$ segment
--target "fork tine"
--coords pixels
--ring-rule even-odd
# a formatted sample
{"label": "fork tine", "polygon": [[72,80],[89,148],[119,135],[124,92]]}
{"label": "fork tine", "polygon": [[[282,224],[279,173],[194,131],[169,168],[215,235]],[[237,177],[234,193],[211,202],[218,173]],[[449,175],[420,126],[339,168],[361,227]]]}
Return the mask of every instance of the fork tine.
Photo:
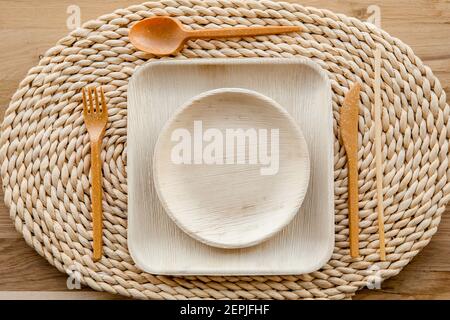
{"label": "fork tine", "polygon": [[86,116],[88,112],[88,108],[87,104],[85,88],[83,86],[82,90],[82,94],[83,108],[83,115]]}
{"label": "fork tine", "polygon": [[95,104],[96,112],[98,113],[102,112],[100,110],[99,98],[98,95],[97,88],[93,88],[94,93],[95,97]]}
{"label": "fork tine", "polygon": [[107,106],[105,101],[105,97],[103,89],[103,87],[100,87],[101,98],[102,106],[102,113],[107,115]]}
{"label": "fork tine", "polygon": [[89,103],[89,111],[90,113],[94,113],[95,112],[93,102],[92,92],[92,88],[88,88]]}

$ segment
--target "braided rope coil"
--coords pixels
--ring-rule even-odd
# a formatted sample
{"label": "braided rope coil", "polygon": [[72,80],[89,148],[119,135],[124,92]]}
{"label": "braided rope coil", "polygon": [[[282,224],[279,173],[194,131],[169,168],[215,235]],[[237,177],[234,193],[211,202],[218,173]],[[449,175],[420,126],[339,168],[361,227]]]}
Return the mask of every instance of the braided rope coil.
{"label": "braided rope coil", "polygon": [[[67,273],[78,271],[82,283],[94,289],[136,298],[165,299],[207,298],[220,299],[253,299],[348,298],[373,279],[374,271],[383,280],[395,275],[427,244],[436,231],[450,194],[449,169],[449,109],[444,91],[436,78],[407,45],[372,25],[353,18],[295,4],[268,1],[218,0],[165,0],[127,7],[88,22],[59,41],[27,75],[12,98],[2,125],[0,160],[5,200],[16,228],[30,245],[60,271]],[[224,277],[202,276],[178,277],[152,275],[142,272],[134,265],[127,248],[127,192],[126,153],[127,83],[135,68],[154,57],[135,50],[127,38],[129,28],[133,23],[154,15],[168,15],[176,17],[189,28],[261,25],[300,25],[304,31],[296,37],[285,35],[229,40],[193,41],[175,58],[308,57],[321,65],[328,74],[332,83],[335,143],[335,191],[336,245],[331,259],[320,271],[298,276],[256,276]],[[104,85],[111,119],[104,138],[103,161],[104,257],[97,264],[92,261],[92,237],[89,171],[90,165],[89,139],[83,122],[80,89],[88,84]],[[348,249],[347,174],[344,149],[339,143],[339,133],[337,129],[338,111],[346,92],[355,80],[362,84],[361,101],[363,108],[359,121],[359,174],[361,230],[360,241],[362,259],[355,261],[350,258]],[[379,262],[373,149],[374,129],[371,115],[373,66],[373,51],[377,44],[382,46],[382,75],[384,179],[387,262]]]}

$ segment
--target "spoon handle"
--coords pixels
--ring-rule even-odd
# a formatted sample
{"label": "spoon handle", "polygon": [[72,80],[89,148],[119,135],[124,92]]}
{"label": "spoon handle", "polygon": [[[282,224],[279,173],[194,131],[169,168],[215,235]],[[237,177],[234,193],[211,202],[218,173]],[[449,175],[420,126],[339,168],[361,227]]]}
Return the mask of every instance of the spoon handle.
{"label": "spoon handle", "polygon": [[213,29],[191,30],[187,33],[189,38],[224,38],[239,37],[250,36],[267,35],[285,33],[294,32],[298,32],[302,29],[297,26],[269,26],[265,27],[239,27],[225,28]]}

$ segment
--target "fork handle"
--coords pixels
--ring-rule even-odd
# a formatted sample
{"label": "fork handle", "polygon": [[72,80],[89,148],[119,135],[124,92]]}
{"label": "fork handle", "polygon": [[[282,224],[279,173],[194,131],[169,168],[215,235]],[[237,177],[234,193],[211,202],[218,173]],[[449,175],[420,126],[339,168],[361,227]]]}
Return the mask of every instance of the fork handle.
{"label": "fork handle", "polygon": [[96,261],[100,260],[102,255],[102,229],[103,225],[102,216],[102,182],[101,159],[100,155],[101,151],[102,138],[97,141],[91,141],[91,166],[92,188],[91,192],[92,208],[93,232],[93,260]]}

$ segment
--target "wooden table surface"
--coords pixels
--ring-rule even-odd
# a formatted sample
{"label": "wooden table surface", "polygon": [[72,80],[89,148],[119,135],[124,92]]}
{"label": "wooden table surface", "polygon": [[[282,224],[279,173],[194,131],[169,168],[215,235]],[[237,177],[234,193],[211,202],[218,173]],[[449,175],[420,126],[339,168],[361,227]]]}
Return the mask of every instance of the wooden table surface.
{"label": "wooden table surface", "polygon": [[[68,33],[66,21],[69,16],[67,12],[70,5],[77,5],[81,10],[81,21],[86,21],[119,8],[138,3],[140,1],[110,0],[95,1],[85,0],[70,1],[64,0],[0,0],[0,31],[2,38],[0,45],[0,108],[2,117],[12,95],[29,68],[38,63],[39,57],[59,39]],[[378,5],[381,9],[381,23],[383,28],[412,47],[415,52],[425,63],[429,65],[440,80],[445,91],[450,97],[450,0],[388,0],[384,1],[348,0],[331,1],[321,0],[295,0],[305,5],[328,9],[363,19],[368,18],[367,9],[369,5]],[[79,290],[68,290],[66,284],[67,277],[50,265],[31,248],[25,242],[15,230],[5,205],[1,201],[0,206],[0,299],[113,299],[121,298],[110,294],[95,292],[86,287]],[[444,214],[438,231],[428,246],[397,276],[383,283],[381,290],[362,290],[354,298],[359,299],[450,299],[450,207]]]}

